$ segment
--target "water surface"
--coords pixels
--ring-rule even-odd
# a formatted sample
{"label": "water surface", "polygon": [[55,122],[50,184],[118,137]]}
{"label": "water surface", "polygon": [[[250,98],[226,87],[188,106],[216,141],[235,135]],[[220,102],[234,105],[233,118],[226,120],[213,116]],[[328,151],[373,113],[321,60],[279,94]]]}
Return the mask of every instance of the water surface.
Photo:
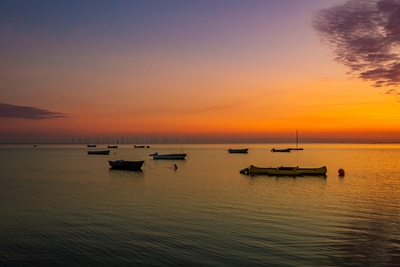
{"label": "water surface", "polygon": [[[269,149],[291,147],[285,144],[199,145],[153,145],[147,149],[136,149],[131,145],[120,145],[108,155],[87,155],[85,145],[70,145],[0,145],[0,158],[2,165],[0,172],[0,266],[245,266],[400,266],[400,165],[400,145],[380,144],[303,144],[304,151],[288,153],[271,153]],[[328,166],[327,177],[276,177],[243,175],[238,172],[251,164],[262,167],[285,165],[307,167]],[[110,170],[107,161],[121,158],[128,160],[146,160],[141,172]],[[152,160],[149,153],[180,153],[182,148],[189,155],[185,161]],[[228,154],[227,148],[250,148],[248,154]],[[343,168],[347,174],[343,177],[338,177],[338,168]],[[178,170],[169,168],[176,163]]]}

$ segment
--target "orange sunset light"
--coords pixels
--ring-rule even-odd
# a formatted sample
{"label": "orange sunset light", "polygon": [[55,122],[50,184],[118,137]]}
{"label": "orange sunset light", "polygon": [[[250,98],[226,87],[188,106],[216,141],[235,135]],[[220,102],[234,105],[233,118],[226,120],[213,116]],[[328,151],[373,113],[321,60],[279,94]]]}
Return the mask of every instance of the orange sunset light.
{"label": "orange sunset light", "polygon": [[[0,39],[2,43],[0,69],[0,142],[52,142],[68,139],[120,136],[127,138],[159,138],[163,137],[193,139],[206,142],[259,142],[292,141],[294,132],[299,129],[302,139],[311,142],[361,141],[399,141],[400,93],[397,88],[398,75],[395,68],[398,56],[396,39],[385,35],[384,23],[368,17],[377,26],[359,31],[346,25],[352,25],[352,17],[346,17],[347,12],[339,12],[343,23],[334,23],[330,15],[343,9],[352,9],[338,0],[306,2],[296,1],[283,2],[279,1],[255,1],[250,4],[227,5],[237,11],[231,13],[213,11],[216,3],[198,4],[204,7],[200,13],[193,3],[183,7],[174,6],[171,10],[162,8],[161,3],[138,8],[137,3],[115,3],[115,13],[110,14],[111,24],[97,14],[85,16],[75,23],[75,17],[62,9],[55,11],[59,20],[33,19],[18,13],[6,19],[7,25],[0,29]],[[148,16],[129,16],[116,14],[134,13],[143,10]],[[370,43],[376,44],[378,48],[371,50]],[[379,19],[388,19],[384,13]],[[288,13],[284,16],[278,14],[283,11]],[[329,9],[338,4],[338,9]]]}

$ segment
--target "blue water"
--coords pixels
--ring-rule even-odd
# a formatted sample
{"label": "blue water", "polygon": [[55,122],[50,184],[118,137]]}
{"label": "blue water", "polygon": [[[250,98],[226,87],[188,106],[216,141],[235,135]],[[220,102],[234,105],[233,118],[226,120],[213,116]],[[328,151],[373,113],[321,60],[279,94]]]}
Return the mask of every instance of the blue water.
{"label": "blue water", "polygon": [[[290,153],[271,153],[269,149],[291,146],[274,144],[210,145],[153,145],[147,149],[136,149],[127,144],[111,150],[110,155],[87,155],[88,148],[81,145],[0,145],[0,174],[0,266],[400,266],[400,145],[370,144],[353,145],[341,144],[304,144],[304,150]],[[307,167],[328,166],[327,177],[276,177],[243,175],[238,172],[251,164],[262,167],[285,165]],[[128,160],[146,160],[141,172],[110,170],[107,161],[121,158]],[[152,160],[149,153],[180,153],[182,148],[188,155],[187,160]],[[228,154],[226,149],[250,147],[248,154]],[[338,177],[338,168],[343,168],[346,173],[344,177]],[[169,168],[176,163],[178,170]]]}

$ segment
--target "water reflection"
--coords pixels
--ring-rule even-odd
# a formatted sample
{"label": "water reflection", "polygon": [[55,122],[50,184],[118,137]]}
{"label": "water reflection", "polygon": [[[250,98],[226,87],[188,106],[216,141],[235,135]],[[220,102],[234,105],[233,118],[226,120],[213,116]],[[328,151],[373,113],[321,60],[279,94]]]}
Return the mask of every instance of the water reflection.
{"label": "water reflection", "polygon": [[373,216],[369,217],[367,213],[359,217],[355,218],[351,215],[350,222],[350,226],[346,229],[339,229],[334,242],[329,244],[331,251],[335,251],[335,255],[329,254],[329,261],[335,266],[400,266],[400,236],[398,233],[400,232],[399,221],[397,215],[384,219],[380,216]]}
{"label": "water reflection", "polygon": [[[184,147],[191,159],[177,163],[178,170],[170,169],[174,162],[148,160],[142,171],[117,170],[109,169],[108,158],[87,156],[83,147],[50,147],[0,149],[0,158],[4,165],[0,171],[0,203],[7,203],[1,207],[0,234],[4,250],[0,252],[0,265],[29,266],[33,265],[60,266],[60,259],[72,259],[65,266],[75,265],[79,262],[106,266],[122,266],[128,262],[132,265],[155,266],[325,266],[399,266],[400,244],[400,166],[397,161],[400,156],[400,149],[384,150],[341,145],[313,145],[294,155],[274,155],[266,149],[272,145],[252,145],[249,154],[233,156],[226,153],[226,145]],[[315,176],[291,177],[248,176],[240,174],[238,170],[251,164],[266,166],[327,166],[330,171],[325,177]],[[117,152],[120,158],[136,160],[148,159],[148,151],[120,147]],[[346,169],[345,177],[338,177],[338,168]],[[176,152],[177,147],[169,145]]]}
{"label": "water reflection", "polygon": [[116,172],[115,173],[115,174],[120,173],[128,173],[143,174],[143,170],[136,170],[124,169],[114,168],[110,167],[109,169],[110,173]]}

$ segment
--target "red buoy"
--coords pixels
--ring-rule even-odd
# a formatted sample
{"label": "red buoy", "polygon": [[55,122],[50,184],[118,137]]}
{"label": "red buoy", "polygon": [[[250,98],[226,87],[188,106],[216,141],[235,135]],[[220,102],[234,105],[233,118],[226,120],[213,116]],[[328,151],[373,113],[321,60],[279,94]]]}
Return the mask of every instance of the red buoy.
{"label": "red buoy", "polygon": [[338,170],[339,176],[344,176],[345,175],[345,171],[342,169],[340,169]]}

